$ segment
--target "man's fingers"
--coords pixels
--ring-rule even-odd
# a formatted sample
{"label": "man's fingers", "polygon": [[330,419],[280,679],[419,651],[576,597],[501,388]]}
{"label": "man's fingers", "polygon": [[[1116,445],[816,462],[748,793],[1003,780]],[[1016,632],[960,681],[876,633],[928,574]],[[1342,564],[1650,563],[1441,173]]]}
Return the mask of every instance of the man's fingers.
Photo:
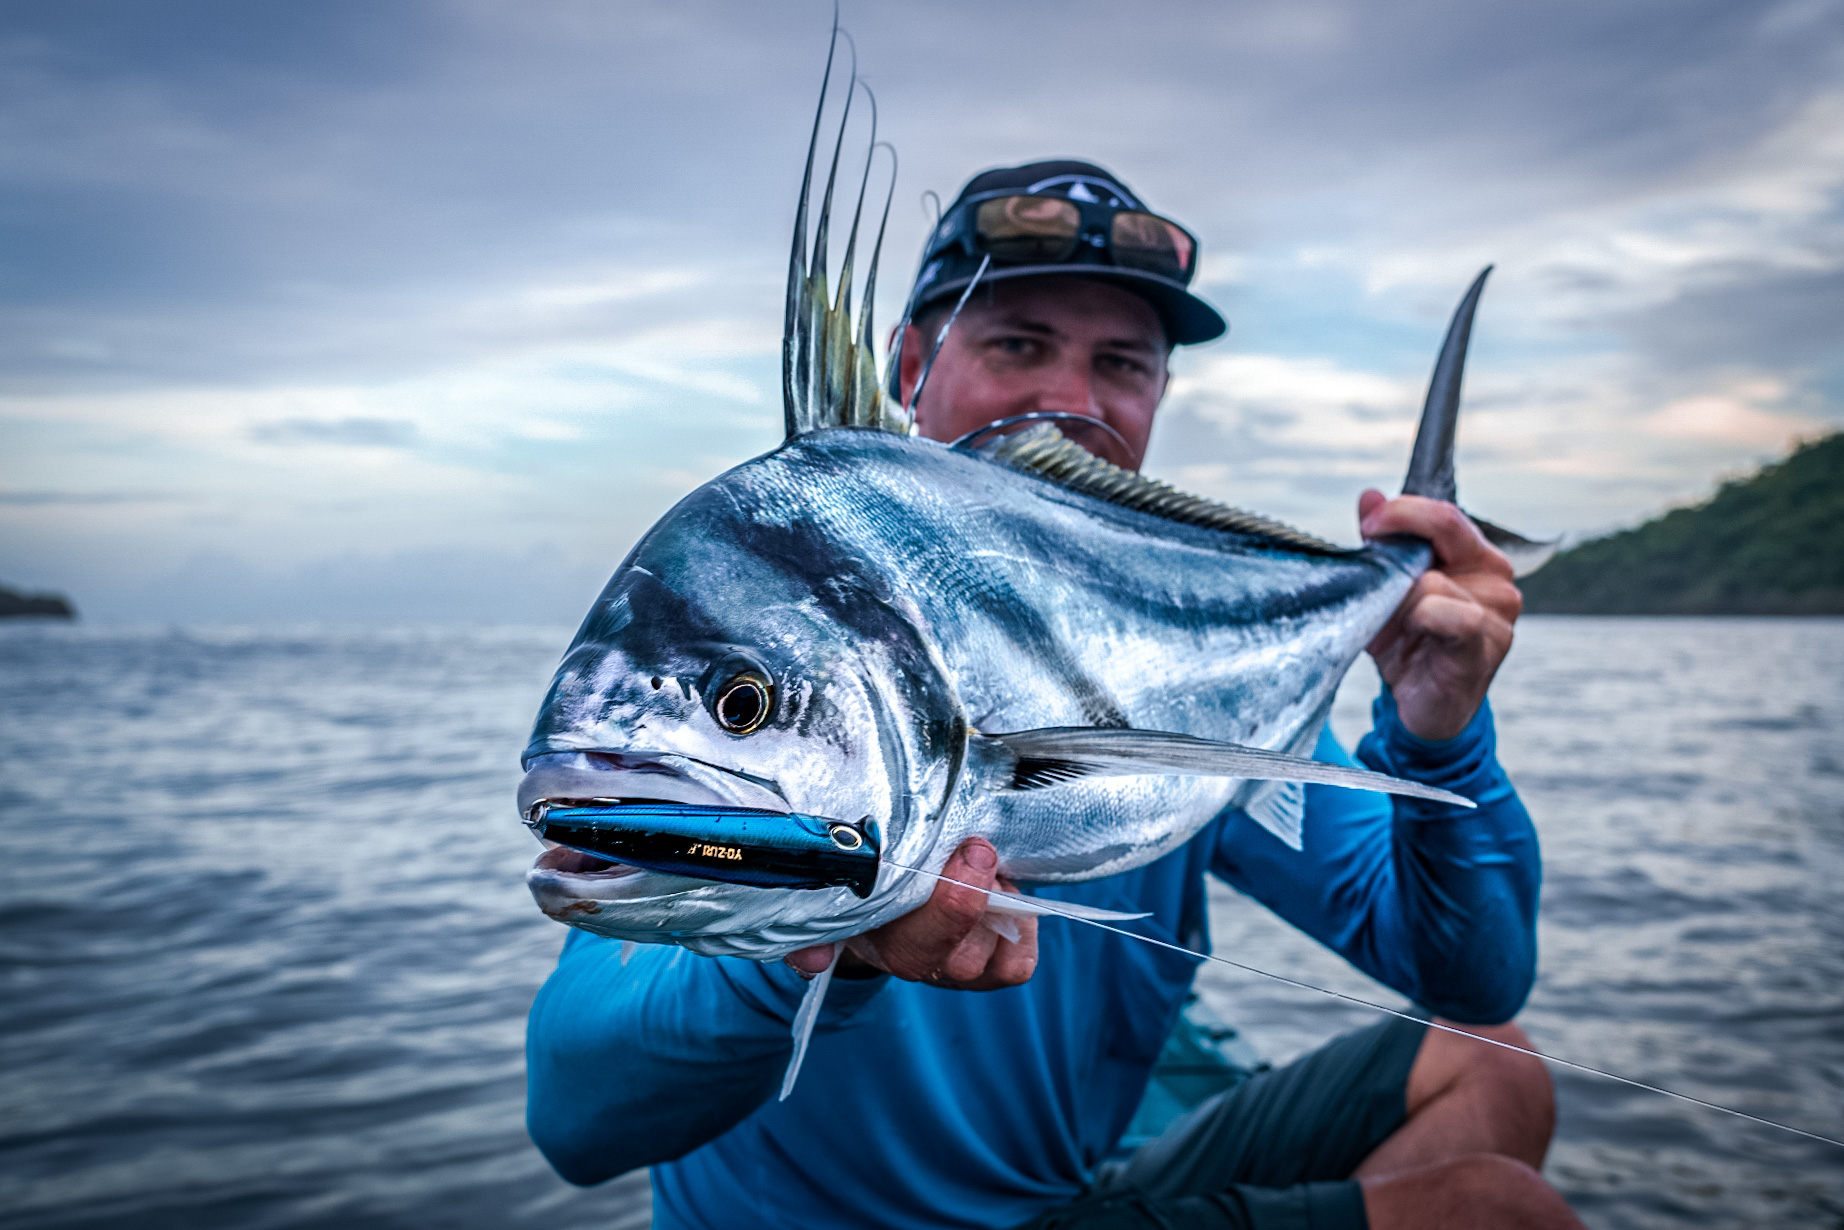
{"label": "man's fingers", "polygon": [[[990,904],[983,891],[939,881],[929,904],[938,905],[944,922],[940,935],[942,945],[925,977],[935,981],[957,984],[971,983],[980,977],[1000,937],[980,924]],[[997,885],[997,855],[993,847],[983,840],[971,839],[952,855],[943,869],[943,876],[985,889]]]}
{"label": "man's fingers", "polygon": [[829,943],[800,949],[784,958],[785,963],[799,972],[809,977],[824,972],[833,959],[834,946]]}
{"label": "man's fingers", "polygon": [[985,915],[989,901],[984,891],[997,886],[997,851],[984,839],[972,838],[967,841],[949,858],[941,874],[948,879],[962,883],[938,882],[931,896],[930,906],[939,908],[945,917],[951,918],[964,935]]}
{"label": "man's fingers", "polygon": [[1404,637],[1417,631],[1417,612],[1424,601],[1432,596],[1459,596],[1465,591],[1447,575],[1437,571],[1431,571],[1418,578],[1384,627],[1371,642],[1369,649],[1372,654],[1382,654]]}
{"label": "man's fingers", "polygon": [[[1008,939],[991,925],[990,913],[961,943],[936,975],[929,980],[933,985],[960,990],[992,990],[1022,984],[1033,975],[1037,961],[1037,918],[1030,916],[1008,916],[1004,930],[1018,935],[1016,940]],[[1001,880],[999,888],[1010,889],[1010,885]]]}
{"label": "man's fingers", "polygon": [[1442,572],[1424,573],[1369,648],[1373,654],[1384,654],[1405,638],[1429,637],[1454,645],[1476,637],[1509,643],[1509,630],[1521,607],[1521,597],[1513,583],[1473,580],[1464,586]]}
{"label": "man's fingers", "polygon": [[[906,980],[959,990],[994,990],[1028,981],[1035,969],[1037,954],[1037,918],[1016,919],[1017,941],[1006,940],[983,923],[991,904],[985,890],[1012,887],[998,876],[996,851],[984,839],[974,838],[963,844],[949,859],[927,903],[906,915],[847,942],[848,969],[860,969],[864,963]],[[831,948],[821,945],[799,950],[786,959],[788,964],[808,975],[824,969]]]}
{"label": "man's fingers", "polygon": [[1396,534],[1420,537],[1432,542],[1438,567],[1449,572],[1486,572],[1511,577],[1513,571],[1507,558],[1489,543],[1469,518],[1455,505],[1414,495],[1382,500],[1380,492],[1367,491],[1359,498],[1360,532],[1367,540]]}
{"label": "man's fingers", "polygon": [[1481,606],[1468,598],[1439,594],[1429,594],[1417,603],[1407,622],[1413,632],[1452,644],[1460,644],[1482,636],[1488,616]]}
{"label": "man's fingers", "polygon": [[970,936],[987,910],[988,899],[982,890],[996,883],[997,856],[991,844],[976,838],[964,843],[944,866],[942,875],[975,887],[938,881],[925,905],[864,937],[855,949],[898,977],[913,981],[945,976],[945,969],[959,946]]}
{"label": "man's fingers", "polygon": [[1033,975],[1038,958],[1037,935],[1038,918],[1032,917],[1018,920],[1020,939],[1016,942],[1002,940],[996,947],[988,966],[986,980],[994,988],[1018,985],[1028,981]]}
{"label": "man's fingers", "polygon": [[964,987],[977,983],[986,971],[995,949],[1003,940],[994,931],[982,925],[976,925],[947,955],[931,980]]}

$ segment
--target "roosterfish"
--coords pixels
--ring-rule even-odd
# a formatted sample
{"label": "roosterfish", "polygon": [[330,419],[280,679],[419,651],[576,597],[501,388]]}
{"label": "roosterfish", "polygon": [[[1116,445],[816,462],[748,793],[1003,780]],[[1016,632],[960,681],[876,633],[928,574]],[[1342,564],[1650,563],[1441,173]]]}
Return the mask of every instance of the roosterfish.
{"label": "roosterfish", "polygon": [[[835,296],[827,295],[828,229],[844,121],[807,253],[819,120],[816,116],[796,218],[783,347],[785,442],[693,490],[642,537],[599,595],[559,665],[524,753],[518,813],[547,846],[527,876],[535,900],[549,917],[606,937],[765,960],[862,934],[922,905],[956,847],[975,835],[993,844],[1005,879],[1024,886],[1108,877],[1168,855],[1229,807],[1299,849],[1306,782],[1473,804],[1437,788],[1309,759],[1344,675],[1432,562],[1427,542],[1394,538],[1351,549],[1118,468],[1085,452],[1047,421],[950,445],[923,439],[877,378],[870,311],[881,225],[854,324],[851,274],[865,195],[862,184]],[[1434,372],[1404,492],[1451,501],[1460,380],[1483,271],[1459,304]],[[1038,912],[1120,922],[1135,916],[993,890],[988,919],[1004,934],[1010,915]],[[782,1095],[790,1089],[831,971],[810,982]],[[1480,521],[1482,530],[1528,572],[1549,548]]]}

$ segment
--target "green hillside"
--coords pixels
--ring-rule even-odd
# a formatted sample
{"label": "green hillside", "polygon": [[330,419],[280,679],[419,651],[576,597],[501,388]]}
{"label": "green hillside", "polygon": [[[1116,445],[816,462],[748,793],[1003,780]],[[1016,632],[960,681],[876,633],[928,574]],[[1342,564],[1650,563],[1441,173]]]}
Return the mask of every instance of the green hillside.
{"label": "green hillside", "polygon": [[1802,446],[1788,458],[1747,478],[1726,483],[1708,502],[1669,513],[1636,528],[1579,544],[1521,582],[1528,612],[1600,614],[1844,614],[1844,432]]}

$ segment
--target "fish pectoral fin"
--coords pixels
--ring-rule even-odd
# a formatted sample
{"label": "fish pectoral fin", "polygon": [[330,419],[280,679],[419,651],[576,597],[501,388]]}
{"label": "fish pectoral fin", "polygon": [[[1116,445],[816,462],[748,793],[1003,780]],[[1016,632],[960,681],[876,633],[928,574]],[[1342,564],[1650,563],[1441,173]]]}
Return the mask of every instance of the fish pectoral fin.
{"label": "fish pectoral fin", "polygon": [[1522,577],[1536,571],[1555,555],[1561,539],[1533,540],[1467,511],[1467,516],[1491,544],[1507,557],[1512,565],[1515,577]]}
{"label": "fish pectoral fin", "polygon": [[1012,786],[1019,789],[1043,787],[1093,776],[1187,775],[1317,783],[1432,800],[1466,808],[1477,806],[1471,801],[1445,790],[1371,771],[1315,761],[1304,757],[1169,732],[1115,728],[1057,727],[986,736],[1006,747],[1016,759]]}
{"label": "fish pectoral fin", "polygon": [[1094,921],[1110,922],[1131,921],[1150,916],[1148,912],[1124,913],[1076,903],[1038,899],[1014,892],[987,890],[989,914],[1008,915],[1064,916]]}

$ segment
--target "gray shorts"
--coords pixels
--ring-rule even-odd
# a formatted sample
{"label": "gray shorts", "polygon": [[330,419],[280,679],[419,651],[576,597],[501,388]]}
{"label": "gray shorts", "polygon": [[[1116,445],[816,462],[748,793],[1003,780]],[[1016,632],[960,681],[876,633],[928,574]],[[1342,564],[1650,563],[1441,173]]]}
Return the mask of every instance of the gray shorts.
{"label": "gray shorts", "polygon": [[1281,1069],[1260,1073],[1233,1089],[1205,1101],[1125,1160],[1103,1164],[1085,1195],[1026,1224],[1034,1230],[1368,1230],[1360,1187],[1349,1175],[1406,1120],[1406,1082],[1427,1027],[1417,1022],[1393,1019],[1339,1037]]}

